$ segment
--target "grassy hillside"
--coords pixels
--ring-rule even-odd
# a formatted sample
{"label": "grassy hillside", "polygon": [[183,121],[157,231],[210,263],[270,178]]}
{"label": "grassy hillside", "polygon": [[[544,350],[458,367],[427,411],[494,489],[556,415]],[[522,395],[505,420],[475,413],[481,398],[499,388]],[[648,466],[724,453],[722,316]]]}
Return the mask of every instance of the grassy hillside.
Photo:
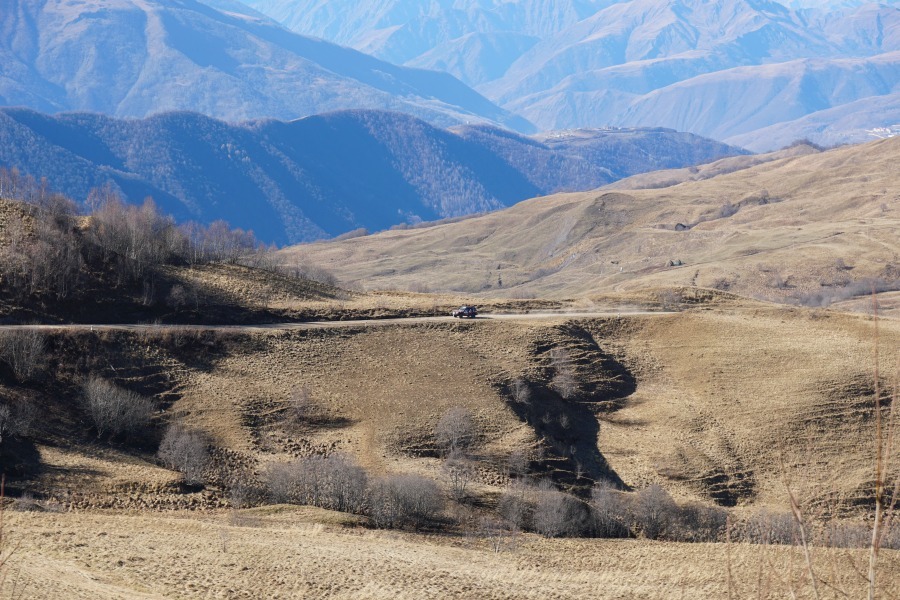
{"label": "grassy hillside", "polygon": [[753,159],[727,159],[751,163],[749,167],[709,178],[659,188],[660,182],[648,177],[650,189],[602,189],[588,193],[559,195],[527,201],[505,211],[456,223],[284,250],[284,261],[291,262],[299,255],[333,271],[343,282],[377,288],[449,290],[484,296],[566,298],[671,286],[712,287],[747,296],[822,305],[867,290],[873,281],[892,287],[898,278],[898,201],[900,186],[893,169],[900,156],[900,139],[889,139],[812,154],[786,157],[753,166]]}
{"label": "grassy hillside", "polygon": [[[179,231],[147,207],[131,211],[111,201],[88,218],[75,216],[46,199],[27,205],[0,202],[0,257],[5,261],[0,332],[0,468],[7,478],[0,525],[0,595],[90,597],[304,596],[361,597],[707,597],[814,598],[816,587],[849,597],[864,595],[875,506],[900,477],[896,459],[877,471],[878,424],[895,436],[900,333],[897,291],[879,294],[881,319],[875,320],[865,286],[891,289],[897,276],[897,140],[816,153],[798,147],[779,157],[740,157],[703,169],[632,180],[627,189],[548,197],[473,219],[285,250],[280,256],[304,273],[324,265],[354,288],[417,287],[420,291],[353,291],[275,270],[267,255],[258,269],[195,253],[239,232]],[[876,598],[896,597],[900,580],[900,529],[890,525],[876,567]],[[458,320],[443,316],[452,304],[472,300],[492,319]],[[830,309],[780,304],[747,296],[812,304],[812,291],[829,291]],[[65,325],[98,314],[120,326]],[[29,317],[56,323],[51,328],[8,324]],[[170,326],[127,322],[156,314]],[[63,265],[64,278],[48,277],[44,265]],[[77,249],[68,263],[46,249]]]}

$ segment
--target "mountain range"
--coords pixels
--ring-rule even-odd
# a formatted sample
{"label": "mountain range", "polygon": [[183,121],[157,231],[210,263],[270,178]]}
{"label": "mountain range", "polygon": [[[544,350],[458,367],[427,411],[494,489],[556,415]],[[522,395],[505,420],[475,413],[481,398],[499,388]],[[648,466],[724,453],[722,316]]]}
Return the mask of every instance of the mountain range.
{"label": "mountain range", "polygon": [[0,165],[14,166],[36,177],[46,177],[52,186],[76,198],[85,199],[90,189],[110,182],[134,202],[148,195],[179,220],[211,221],[222,218],[239,227],[253,229],[261,240],[278,243],[308,241],[338,235],[360,227],[376,231],[400,223],[416,223],[498,209],[532,197],[559,191],[588,190],[639,172],[698,164],[744,151],[705,138],[663,129],[588,130],[560,132],[528,137],[489,125],[466,125],[443,130],[406,114],[380,111],[344,111],[291,121],[257,120],[233,124],[194,113],[169,113],[141,119],[122,119],[87,113],[48,115],[26,109],[0,108]]}
{"label": "mountain range", "polygon": [[[244,0],[249,5],[297,31],[346,44],[395,63],[450,72],[507,110],[521,115],[542,130],[606,125],[671,127],[735,143],[741,140],[756,151],[778,147],[771,136],[753,133],[778,125],[798,136],[821,142],[855,142],[869,139],[867,129],[896,125],[895,112],[870,112],[874,104],[895,106],[900,96],[900,4],[895,0],[880,3],[842,2],[789,2],[791,8],[770,0],[673,0],[588,1],[566,0],[511,2],[504,0],[372,0],[364,3],[341,0]],[[882,96],[878,103],[861,101]]]}
{"label": "mountain range", "polygon": [[233,0],[213,0],[209,4],[186,0],[6,0],[0,5],[0,105],[29,107],[43,112],[88,111],[123,117],[140,117],[176,110],[188,110],[231,121],[265,117],[291,119],[352,107],[404,111],[443,126],[469,122],[490,122],[525,131],[534,129],[529,123],[504,111],[450,75],[395,65],[323,40],[295,34]]}

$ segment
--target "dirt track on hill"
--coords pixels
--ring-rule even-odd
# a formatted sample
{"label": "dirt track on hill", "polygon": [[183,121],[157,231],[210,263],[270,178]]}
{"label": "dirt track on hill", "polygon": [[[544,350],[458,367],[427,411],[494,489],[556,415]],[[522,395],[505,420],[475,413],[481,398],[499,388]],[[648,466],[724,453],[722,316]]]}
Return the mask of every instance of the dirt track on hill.
{"label": "dirt track on hill", "polygon": [[624,310],[620,311],[588,312],[545,312],[485,314],[472,319],[457,319],[451,316],[429,317],[411,317],[330,321],[289,322],[279,323],[240,325],[166,324],[50,324],[0,325],[0,331],[27,330],[54,331],[142,331],[149,330],[162,331],[170,329],[191,330],[234,331],[283,330],[300,330],[381,326],[385,325],[435,323],[460,321],[473,322],[496,320],[511,321],[537,321],[551,319],[579,320],[583,319],[640,316],[664,316],[676,313],[661,311]]}

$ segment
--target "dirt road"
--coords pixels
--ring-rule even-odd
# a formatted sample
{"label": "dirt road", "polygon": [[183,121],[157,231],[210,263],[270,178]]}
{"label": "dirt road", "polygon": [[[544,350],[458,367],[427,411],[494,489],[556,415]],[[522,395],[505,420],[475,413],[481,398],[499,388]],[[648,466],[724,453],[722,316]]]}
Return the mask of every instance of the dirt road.
{"label": "dirt road", "polygon": [[1,325],[0,331],[23,330],[58,331],[108,331],[112,330],[125,331],[133,331],[177,329],[224,331],[281,330],[298,330],[381,326],[401,324],[464,322],[481,322],[494,320],[515,321],[529,321],[555,319],[568,320],[579,320],[595,318],[627,317],[634,316],[661,316],[675,314],[671,312],[655,311],[625,310],[621,311],[569,312],[496,313],[479,315],[476,319],[457,319],[450,316],[412,317],[331,321],[318,321],[239,325],[128,324],[55,324]]}

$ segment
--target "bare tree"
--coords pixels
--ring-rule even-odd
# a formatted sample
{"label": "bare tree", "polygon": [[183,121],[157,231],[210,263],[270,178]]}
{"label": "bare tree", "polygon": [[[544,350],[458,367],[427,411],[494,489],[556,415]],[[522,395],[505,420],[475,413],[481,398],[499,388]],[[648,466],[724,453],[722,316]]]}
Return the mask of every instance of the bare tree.
{"label": "bare tree", "polygon": [[465,455],[476,439],[476,429],[471,413],[465,408],[457,406],[445,412],[438,422],[435,428],[435,441],[444,454],[448,456]]}
{"label": "bare tree", "polygon": [[145,428],[149,423],[153,408],[152,402],[136,393],[126,390],[102,378],[94,376],[86,382],[83,389],[85,406],[94,424],[99,438],[107,434],[113,436],[129,433],[136,433]]}
{"label": "bare tree", "polygon": [[45,343],[43,335],[38,331],[31,329],[6,331],[0,334],[0,359],[7,363],[19,381],[27,381],[36,377],[43,365],[45,353]]}
{"label": "bare tree", "polygon": [[506,551],[511,551],[515,549],[519,538],[519,530],[506,521],[489,517],[481,517],[477,523],[477,535],[488,542],[493,552],[498,553]]}
{"label": "bare tree", "polygon": [[475,469],[471,462],[463,457],[457,457],[451,455],[445,461],[442,469],[449,486],[450,495],[455,501],[460,501],[466,498],[468,488],[475,475]]}
{"label": "bare tree", "polygon": [[156,456],[169,468],[182,472],[186,483],[191,484],[204,484],[210,459],[209,450],[209,440],[202,432],[185,427],[179,424],[172,424],[167,428]]}

